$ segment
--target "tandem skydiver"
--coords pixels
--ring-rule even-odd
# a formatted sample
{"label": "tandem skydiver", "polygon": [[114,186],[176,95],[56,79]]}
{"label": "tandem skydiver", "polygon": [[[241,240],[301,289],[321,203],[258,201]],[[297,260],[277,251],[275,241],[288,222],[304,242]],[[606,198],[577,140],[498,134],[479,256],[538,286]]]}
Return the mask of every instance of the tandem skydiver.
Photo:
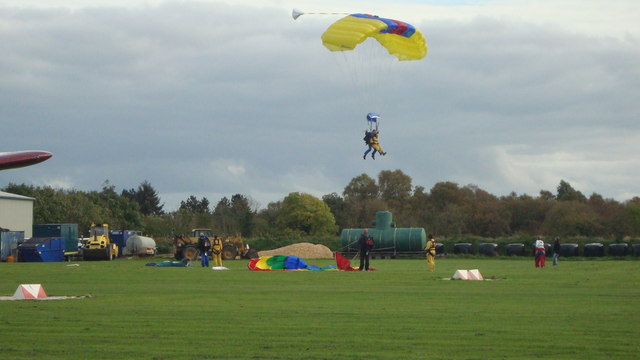
{"label": "tandem skydiver", "polygon": [[379,131],[375,129],[371,131],[365,131],[365,135],[364,140],[368,147],[363,156],[363,159],[366,159],[367,154],[373,150],[371,157],[375,160],[375,156],[376,152],[377,152],[384,156],[387,154],[383,150],[379,144],[378,139]]}

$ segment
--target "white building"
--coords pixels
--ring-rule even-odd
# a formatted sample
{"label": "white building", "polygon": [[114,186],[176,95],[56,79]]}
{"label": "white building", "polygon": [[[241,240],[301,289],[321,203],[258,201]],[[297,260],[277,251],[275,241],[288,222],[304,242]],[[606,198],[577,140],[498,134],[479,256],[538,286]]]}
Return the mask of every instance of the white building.
{"label": "white building", "polygon": [[24,231],[24,235],[25,239],[32,237],[33,221],[33,209],[35,198],[18,195],[0,191],[0,227],[6,229],[13,231]]}

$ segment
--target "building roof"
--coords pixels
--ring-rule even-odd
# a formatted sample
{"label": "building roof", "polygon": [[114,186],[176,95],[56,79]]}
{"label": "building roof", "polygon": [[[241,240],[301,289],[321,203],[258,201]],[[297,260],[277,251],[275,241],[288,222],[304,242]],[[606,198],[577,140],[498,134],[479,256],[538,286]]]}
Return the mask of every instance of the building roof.
{"label": "building roof", "polygon": [[0,191],[0,199],[22,200],[35,201],[35,198],[19,195],[6,192]]}

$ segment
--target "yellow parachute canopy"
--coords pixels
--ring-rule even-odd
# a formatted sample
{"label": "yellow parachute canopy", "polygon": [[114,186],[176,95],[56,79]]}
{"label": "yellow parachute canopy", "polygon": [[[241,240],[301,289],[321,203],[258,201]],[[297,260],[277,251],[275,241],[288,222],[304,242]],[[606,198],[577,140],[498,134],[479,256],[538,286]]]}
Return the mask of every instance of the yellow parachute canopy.
{"label": "yellow parachute canopy", "polygon": [[388,19],[366,14],[351,14],[335,22],[326,30],[322,36],[323,45],[331,51],[345,51],[354,50],[356,46],[371,37],[375,38],[390,54],[395,56],[399,60],[418,60],[424,58],[427,52],[426,42],[421,32],[411,25],[397,20]]}

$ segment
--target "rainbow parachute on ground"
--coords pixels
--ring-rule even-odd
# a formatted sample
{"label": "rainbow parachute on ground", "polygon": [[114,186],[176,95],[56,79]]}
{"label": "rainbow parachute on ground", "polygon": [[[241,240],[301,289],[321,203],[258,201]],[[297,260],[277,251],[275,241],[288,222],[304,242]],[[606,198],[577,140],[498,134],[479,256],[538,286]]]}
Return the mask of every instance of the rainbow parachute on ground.
{"label": "rainbow parachute on ground", "polygon": [[[247,266],[250,270],[257,271],[357,271],[358,267],[352,267],[349,260],[343,256],[338,251],[335,254],[336,265],[329,265],[324,267],[320,267],[313,265],[306,264],[306,262],[300,258],[295,256],[278,255],[270,256],[264,256],[250,260]],[[370,271],[377,270],[374,268],[369,268]]]}
{"label": "rainbow parachute on ground", "polygon": [[323,267],[307,264],[304,260],[295,256],[275,255],[273,256],[263,256],[255,259],[251,259],[247,266],[250,270],[261,271],[285,270],[302,271],[337,271],[336,265],[330,265]]}

